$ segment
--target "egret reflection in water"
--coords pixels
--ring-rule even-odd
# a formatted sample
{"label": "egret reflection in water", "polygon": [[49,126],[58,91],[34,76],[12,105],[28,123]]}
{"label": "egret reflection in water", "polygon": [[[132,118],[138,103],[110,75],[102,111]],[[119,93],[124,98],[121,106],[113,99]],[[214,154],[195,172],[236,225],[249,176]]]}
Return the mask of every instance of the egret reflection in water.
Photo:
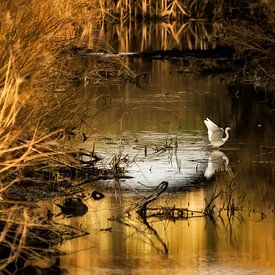
{"label": "egret reflection in water", "polygon": [[208,159],[208,164],[204,174],[204,177],[208,180],[212,178],[215,174],[217,172],[219,172],[228,171],[229,167],[229,160],[228,158],[224,153],[219,150],[216,149],[212,151]]}

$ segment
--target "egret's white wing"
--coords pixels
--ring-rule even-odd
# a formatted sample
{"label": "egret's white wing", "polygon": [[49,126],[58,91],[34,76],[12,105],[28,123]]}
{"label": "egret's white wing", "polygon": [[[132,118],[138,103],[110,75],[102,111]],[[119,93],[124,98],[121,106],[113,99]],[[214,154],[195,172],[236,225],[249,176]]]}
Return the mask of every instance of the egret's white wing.
{"label": "egret's white wing", "polygon": [[209,119],[208,118],[203,121],[208,129],[208,137],[210,142],[214,142],[221,141],[223,136],[223,130],[220,128],[214,123]]}
{"label": "egret's white wing", "polygon": [[213,130],[217,129],[218,128],[219,130],[219,127],[212,121],[208,118],[207,117],[204,121],[204,122],[208,129]]}

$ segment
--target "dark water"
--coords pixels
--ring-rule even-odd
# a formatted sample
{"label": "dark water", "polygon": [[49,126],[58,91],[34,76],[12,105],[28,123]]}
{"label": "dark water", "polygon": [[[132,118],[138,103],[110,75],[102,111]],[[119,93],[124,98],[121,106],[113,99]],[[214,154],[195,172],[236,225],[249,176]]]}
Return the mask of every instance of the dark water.
{"label": "dark water", "polygon": [[122,24],[102,24],[98,31],[97,35],[104,41],[111,45],[111,49],[115,52],[142,52],[160,50],[168,50],[172,49],[185,50],[187,49],[192,50],[204,50],[214,48],[217,42],[213,40],[211,36],[222,27],[222,23],[210,23],[209,21],[201,19],[203,20],[190,20],[186,22],[179,21],[155,23],[149,23],[143,24],[135,22],[126,22]]}
{"label": "dark water", "polygon": [[[96,151],[103,157],[102,165],[110,165],[114,156],[119,154],[127,159],[123,164],[132,178],[115,181],[102,181],[88,187],[91,191],[96,190],[104,193],[106,198],[96,201],[90,199],[86,201],[90,211],[84,217],[64,219],[66,223],[88,231],[91,235],[63,243],[61,248],[69,254],[61,257],[61,266],[67,269],[70,274],[169,274],[274,274],[275,270],[275,184],[274,150],[275,132],[275,114],[261,103],[248,97],[244,98],[236,91],[234,96],[230,95],[224,82],[215,77],[203,78],[192,75],[181,75],[176,72],[181,65],[158,61],[150,63],[136,61],[135,67],[138,72],[148,72],[148,78],[140,81],[139,85],[134,84],[100,87],[91,87],[87,91],[87,103],[90,107],[88,123],[83,129],[89,138],[85,143],[74,141],[74,145],[91,150],[95,144]],[[233,194],[234,202],[241,210],[232,217],[228,216],[226,210],[212,221],[208,218],[201,217],[184,220],[175,220],[152,218],[148,219],[149,227],[134,213],[124,219],[126,225],[108,219],[123,213],[146,195],[163,180],[167,180],[169,184],[168,190],[154,202],[154,206],[187,207],[192,210],[201,211],[205,206],[205,199],[209,201],[215,190],[227,190],[233,178],[237,188]],[[218,152],[213,152],[208,145],[207,132],[203,121],[207,116],[221,127],[231,126],[230,139]],[[210,182],[204,179],[205,170],[217,169],[225,171]],[[211,161],[216,154],[229,163],[226,167],[224,161]],[[219,198],[216,202],[217,208],[223,207],[223,199]]]}

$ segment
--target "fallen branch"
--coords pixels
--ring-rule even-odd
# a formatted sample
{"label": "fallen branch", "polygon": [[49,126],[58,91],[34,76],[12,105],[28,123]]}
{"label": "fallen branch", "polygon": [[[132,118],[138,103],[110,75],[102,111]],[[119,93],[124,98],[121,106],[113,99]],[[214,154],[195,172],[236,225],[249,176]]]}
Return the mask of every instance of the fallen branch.
{"label": "fallen branch", "polygon": [[148,204],[149,204],[155,200],[164,192],[165,192],[168,186],[168,182],[164,181],[157,186],[155,191],[140,202],[139,201],[137,213],[142,217],[146,217],[147,208]]}

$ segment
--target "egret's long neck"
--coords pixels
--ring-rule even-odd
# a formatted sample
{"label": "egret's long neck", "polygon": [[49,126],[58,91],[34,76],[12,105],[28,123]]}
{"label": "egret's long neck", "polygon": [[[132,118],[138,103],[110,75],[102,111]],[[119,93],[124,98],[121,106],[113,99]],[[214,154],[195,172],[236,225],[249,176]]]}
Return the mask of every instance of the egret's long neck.
{"label": "egret's long neck", "polygon": [[226,142],[229,138],[229,132],[230,128],[228,126],[225,130],[225,134],[226,134],[225,138],[222,138],[223,142]]}

